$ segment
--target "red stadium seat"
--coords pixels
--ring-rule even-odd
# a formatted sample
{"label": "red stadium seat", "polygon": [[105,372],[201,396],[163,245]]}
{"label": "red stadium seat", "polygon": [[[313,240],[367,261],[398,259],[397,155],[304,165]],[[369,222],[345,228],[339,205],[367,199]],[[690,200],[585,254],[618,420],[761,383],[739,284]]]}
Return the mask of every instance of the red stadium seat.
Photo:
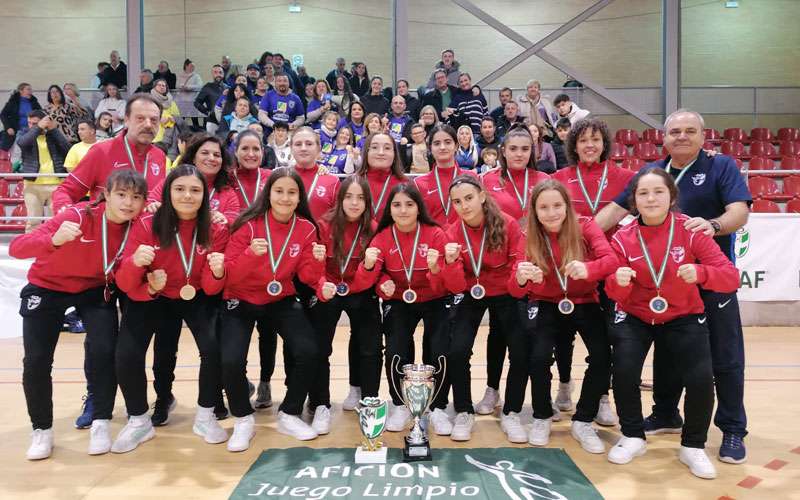
{"label": "red stadium seat", "polygon": [[623,144],[616,142],[612,144],[610,153],[609,158],[615,161],[621,161],[625,159],[630,157],[627,147]]}
{"label": "red stadium seat", "polygon": [[4,150],[0,149],[0,160],[9,160],[10,162],[10,155],[9,151]]}
{"label": "red stadium seat", "polygon": [[777,135],[777,139],[781,141],[788,141],[786,140],[795,141],[800,141],[800,128],[780,128]]}
{"label": "red stadium seat", "polygon": [[756,156],[751,159],[749,163],[749,170],[774,170],[775,166],[773,160],[771,159],[759,156]]}
{"label": "red stadium seat", "polygon": [[750,191],[753,197],[760,198],[768,197],[772,195],[781,195],[781,190],[777,183],[772,179],[764,177],[751,177],[748,182]]}
{"label": "red stadium seat", "polygon": [[0,159],[0,173],[12,173],[12,165],[9,159]]}
{"label": "red stadium seat", "polygon": [[778,204],[772,201],[768,200],[757,199],[753,203],[751,207],[751,212],[758,213],[779,213],[781,212],[780,208]]}
{"label": "red stadium seat", "polygon": [[800,170],[800,157],[794,157],[791,156],[787,157],[782,157],[779,164],[778,169],[781,170]]}
{"label": "red stadium seat", "polygon": [[615,141],[623,144],[626,146],[631,146],[639,142],[639,137],[637,131],[630,129],[618,129],[615,135]]}
{"label": "red stadium seat", "polygon": [[9,192],[11,198],[23,199],[24,197],[24,182],[17,182],[12,191]]}
{"label": "red stadium seat", "polygon": [[704,131],[705,139],[712,142],[717,143],[721,141],[721,135],[719,131],[715,129],[706,128]]}
{"label": "red stadium seat", "polygon": [[646,165],[647,162],[645,160],[638,158],[626,158],[619,167],[635,171],[639,170]]}
{"label": "red stadium seat", "polygon": [[716,145],[717,144],[710,142],[712,141],[705,141],[702,147],[705,150],[717,150]]}
{"label": "red stadium seat", "polygon": [[663,130],[651,128],[647,128],[642,134],[642,142],[649,142],[661,146],[663,143],[664,138],[664,134]]}
{"label": "red stadium seat", "polygon": [[[23,217],[27,216],[26,208],[24,204],[20,204],[13,209],[11,215],[13,217]],[[21,220],[16,221],[12,221],[11,223],[19,226],[25,226],[25,221]]]}
{"label": "red stadium seat", "polygon": [[[9,190],[9,186],[8,181],[4,179],[0,179],[0,198],[4,198],[9,196],[10,195]],[[1,207],[0,207],[1,210],[3,208]]]}
{"label": "red stadium seat", "polygon": [[751,140],[756,141],[772,141],[775,139],[770,129],[768,128],[752,128],[750,135]]}
{"label": "red stadium seat", "polygon": [[655,161],[661,157],[657,147],[653,144],[648,142],[640,142],[633,146],[632,156],[638,158],[642,159],[646,161]]}
{"label": "red stadium seat", "polygon": [[750,139],[748,135],[743,129],[739,128],[729,128],[724,130],[723,135],[723,139],[728,141],[737,142],[741,142],[745,144],[749,143]]}
{"label": "red stadium seat", "polygon": [[721,152],[726,155],[731,156],[735,158],[743,158],[745,159],[749,157],[746,151],[744,144],[740,142],[723,141],[721,145]]}
{"label": "red stadium seat", "polygon": [[786,205],[786,212],[789,213],[800,213],[800,199],[793,199],[789,201],[788,201]]}
{"label": "red stadium seat", "polygon": [[783,190],[784,194],[792,196],[796,198],[800,198],[800,175],[792,175],[783,179]]}
{"label": "red stadium seat", "polygon": [[793,156],[800,156],[800,141],[792,141],[786,140],[779,143],[778,155],[782,157]]}
{"label": "red stadium seat", "polygon": [[750,150],[749,152],[752,157],[758,156],[776,159],[780,157],[778,153],[770,142],[764,141],[753,141],[750,146]]}

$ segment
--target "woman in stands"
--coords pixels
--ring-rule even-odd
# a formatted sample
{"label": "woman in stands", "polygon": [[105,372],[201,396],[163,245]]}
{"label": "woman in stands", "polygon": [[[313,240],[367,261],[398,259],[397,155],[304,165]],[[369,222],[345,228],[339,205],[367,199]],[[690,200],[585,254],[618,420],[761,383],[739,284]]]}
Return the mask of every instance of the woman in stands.
{"label": "woman in stands", "polygon": [[[401,377],[393,366],[414,362],[413,333],[420,320],[424,322],[423,345],[423,362],[437,367],[447,353],[450,335],[448,297],[440,275],[446,238],[444,233],[429,215],[419,191],[412,183],[401,183],[392,188],[374,238],[365,252],[362,268],[371,275],[379,296],[383,299],[384,330],[386,337],[385,365],[392,399],[385,429],[395,432],[405,429],[411,414],[395,389],[400,390]],[[436,435],[449,435],[453,427],[445,411],[449,389],[444,374],[440,372],[436,375],[437,387],[443,384],[436,398],[431,404],[430,422]]]}
{"label": "woman in stands", "polygon": [[554,151],[550,143],[544,141],[543,127],[536,124],[531,124],[527,127],[533,139],[537,169],[542,172],[550,174],[556,171],[556,159]]}
{"label": "woman in stands", "polygon": [[[209,206],[209,186],[199,168],[188,164],[183,164],[170,171],[164,184],[162,196],[163,203],[154,214],[140,218],[131,230],[130,242],[119,270],[117,280],[120,288],[131,299],[124,304],[116,356],[116,372],[129,417],[127,425],[120,432],[111,448],[114,453],[126,453],[155,436],[153,423],[148,415],[147,382],[145,371],[145,356],[152,337],[166,335],[170,341],[178,338],[183,320],[191,331],[200,353],[197,410],[192,431],[211,444],[224,442],[228,436],[215,419],[214,408],[220,397],[220,351],[216,333],[218,299],[214,296],[221,291],[224,281],[223,251],[228,240],[228,230],[224,224],[212,224]],[[158,376],[166,376],[154,370]]]}
{"label": "woman in stands", "polygon": [[327,250],[324,282],[309,307],[309,317],[317,333],[320,351],[317,376],[309,396],[309,408],[315,411],[312,426],[320,434],[327,434],[330,429],[330,357],[333,351],[333,340],[337,323],[343,311],[349,318],[351,332],[348,352],[351,374],[350,394],[342,407],[347,410],[353,410],[362,397],[377,397],[380,379],[382,345],[378,299],[374,289],[374,282],[368,274],[358,270],[366,248],[377,225],[373,220],[369,185],[364,177],[350,176],[342,182],[334,209],[325,214],[320,222],[321,241]]}
{"label": "woman in stands", "polygon": [[355,153],[352,141],[353,133],[349,126],[345,126],[340,128],[336,134],[333,145],[329,146],[330,151],[323,156],[322,163],[330,173],[335,174],[353,173],[354,169],[354,159]]}
{"label": "woman in stands", "polygon": [[28,272],[29,283],[22,289],[20,312],[23,318],[23,386],[33,429],[32,440],[26,456],[30,460],[49,458],[53,449],[52,369],[53,357],[66,309],[75,306],[84,322],[90,346],[89,351],[94,403],[88,452],[93,455],[107,453],[111,448],[110,423],[116,390],[114,371],[114,358],[118,329],[116,298],[115,271],[127,241],[132,222],[140,213],[145,203],[147,187],[144,177],[132,170],[117,170],[108,177],[103,194],[94,203],[78,205],[63,211],[30,233],[18,236],[10,243],[9,256],[21,259],[35,258]]}
{"label": "woman in stands", "polygon": [[338,108],[341,114],[345,116],[349,116],[351,104],[359,101],[358,96],[354,95],[350,87],[349,81],[343,74],[336,77],[336,88],[332,90],[333,94],[332,101]]}
{"label": "woman in stands", "polygon": [[319,129],[321,119],[326,112],[331,110],[335,107],[332,101],[332,96],[326,80],[321,79],[314,83],[313,99],[309,101],[307,108],[306,124],[314,129]]}
{"label": "woman in stands", "polygon": [[616,264],[614,255],[603,233],[592,219],[575,215],[566,188],[556,180],[546,180],[535,187],[530,199],[526,240],[518,249],[516,269],[508,284],[511,295],[538,301],[539,307],[535,335],[530,335],[529,371],[531,375],[534,422],[529,434],[529,443],[536,446],[546,446],[549,442],[551,418],[554,414],[550,394],[552,357],[560,337],[574,338],[574,331],[579,333],[588,351],[588,364],[575,414],[572,419],[571,435],[590,453],[603,453],[605,448],[592,426],[592,421],[597,413],[601,397],[608,389],[610,366],[610,351],[605,322],[597,291],[597,282],[613,272]]}
{"label": "woman in stands", "polygon": [[516,258],[521,232],[518,222],[502,212],[477,178],[464,174],[455,179],[449,189],[449,196],[460,219],[447,229],[442,278],[449,292],[463,295],[463,300],[453,305],[455,318],[448,357],[449,374],[452,385],[454,405],[457,414],[451,435],[454,441],[469,441],[474,423],[474,413],[471,394],[470,360],[476,335],[482,319],[487,310],[491,312],[492,327],[500,337],[512,347],[506,397],[506,405],[520,412],[524,397],[524,389],[527,379],[526,344],[520,322],[517,300],[508,294],[507,282]]}
{"label": "woman in stands", "polygon": [[394,186],[408,181],[404,174],[398,147],[387,133],[370,134],[365,140],[362,154],[363,160],[361,167],[357,170],[356,175],[366,178],[369,184],[372,203],[372,217],[378,222],[386,206],[388,195]]}
{"label": "woman in stands", "polygon": [[225,275],[224,305],[221,309],[221,328],[224,333],[221,339],[223,382],[232,413],[236,418],[233,433],[228,443],[228,451],[246,451],[255,432],[254,411],[249,399],[246,375],[247,355],[253,328],[258,322],[263,332],[277,330],[283,339],[293,363],[287,382],[287,392],[278,412],[278,431],[301,440],[315,439],[319,434],[300,418],[304,402],[315,378],[318,360],[316,336],[303,307],[296,297],[295,278],[318,291],[324,271],[325,247],[317,244],[318,232],[310,211],[303,182],[295,169],[279,168],[272,172],[264,189],[251,207],[242,214],[233,225],[231,238],[225,254]]}
{"label": "woman in stands", "polygon": [[103,112],[107,112],[112,115],[112,129],[116,135],[124,126],[124,120],[126,101],[120,97],[119,90],[113,83],[107,83],[105,89],[104,98],[99,101],[95,110],[95,117],[99,118]]}
{"label": "woman in stands", "polygon": [[361,140],[361,138],[366,136],[365,127],[365,117],[366,115],[364,105],[357,101],[351,103],[349,112],[346,119],[344,117],[339,121],[338,128],[348,125],[353,130],[354,136],[354,144]]}
{"label": "woman in stands", "polygon": [[96,120],[96,136],[98,140],[108,139],[114,137],[115,133],[113,129],[113,120],[112,115],[108,112],[101,112]]}
{"label": "woman in stands", "polygon": [[723,293],[735,292],[739,284],[739,272],[710,236],[685,229],[683,224],[690,218],[675,211],[678,191],[671,174],[658,167],[649,167],[638,172],[632,181],[630,206],[635,207],[639,217],[612,236],[611,246],[617,255],[619,268],[605,280],[608,296],[617,302],[618,311],[609,331],[613,349],[613,388],[623,436],[609,452],[608,461],[623,465],[646,452],[639,382],[644,361],[651,344],[655,342],[655,349],[669,351],[685,389],[685,421],[682,432],[679,459],[698,477],[709,479],[716,477],[716,470],[704,450],[714,404],[714,389],[708,324],[698,287]]}

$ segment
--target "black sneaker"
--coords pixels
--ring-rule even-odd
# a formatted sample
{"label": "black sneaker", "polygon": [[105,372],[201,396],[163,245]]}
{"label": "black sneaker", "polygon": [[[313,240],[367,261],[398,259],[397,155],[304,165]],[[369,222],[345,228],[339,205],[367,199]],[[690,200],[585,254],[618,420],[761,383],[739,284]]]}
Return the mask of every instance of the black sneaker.
{"label": "black sneaker", "polygon": [[731,433],[724,433],[718,457],[720,461],[732,464],[740,464],[746,462],[746,450],[742,437]]}
{"label": "black sneaker", "polygon": [[671,434],[680,434],[682,430],[683,421],[679,414],[674,415],[669,418],[664,418],[653,413],[644,419],[644,429],[646,435]]}
{"label": "black sneaker", "polygon": [[229,411],[225,406],[222,400],[215,405],[214,412],[217,421],[227,419],[230,415]]}
{"label": "black sneaker", "polygon": [[153,426],[165,426],[168,422],[170,412],[174,410],[177,404],[177,400],[171,394],[168,400],[158,398],[154,405],[154,409],[150,419]]}

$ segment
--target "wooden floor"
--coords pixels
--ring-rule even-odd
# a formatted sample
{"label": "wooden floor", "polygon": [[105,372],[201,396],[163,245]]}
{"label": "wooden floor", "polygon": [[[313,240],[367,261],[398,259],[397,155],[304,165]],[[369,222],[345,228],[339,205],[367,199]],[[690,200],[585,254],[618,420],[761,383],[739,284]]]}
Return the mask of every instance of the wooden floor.
{"label": "wooden floor", "polygon": [[[128,455],[87,456],[88,431],[72,428],[84,390],[82,335],[63,334],[57,350],[54,371],[55,450],[51,459],[33,463],[24,459],[30,430],[21,384],[22,339],[0,340],[0,398],[3,402],[0,436],[0,499],[23,499],[226,498],[263,449],[301,446],[299,442],[275,432],[275,408],[256,413],[257,433],[250,451],[237,454],[227,452],[224,445],[208,445],[190,431],[195,408],[198,355],[191,336],[186,331],[181,341],[175,389],[179,404],[168,426],[157,429],[157,437]],[[694,499],[739,498],[771,499],[800,498],[800,330],[788,328],[748,328],[747,335],[746,405],[749,419],[748,462],[739,466],[720,463],[714,459],[720,477],[712,481],[697,479],[677,460],[678,436],[657,436],[649,440],[648,453],[627,466],[610,465],[605,456],[585,453],[570,436],[568,419],[553,425],[551,447],[563,447],[604,496],[610,499]],[[355,447],[360,437],[354,413],[341,411],[340,403],[347,393],[346,331],[341,328],[334,348],[332,394],[335,403],[333,432],[307,444],[313,447]],[[433,447],[482,447],[515,446],[507,442],[499,428],[498,416],[479,416],[471,442],[459,445],[446,438],[433,437]],[[482,395],[485,382],[484,349],[476,349],[473,367],[473,397],[477,400]],[[112,428],[114,436],[123,425],[124,406],[118,396]],[[579,341],[575,353],[574,377],[582,376],[585,351]],[[715,458],[722,435],[712,426],[707,451]],[[282,365],[277,368],[272,393],[278,402],[283,394]],[[250,379],[258,378],[256,344],[251,345]],[[599,431],[603,440],[611,447],[618,437],[618,429]],[[386,433],[388,446],[400,447],[402,433]],[[476,345],[484,345],[486,332],[483,327]],[[649,409],[651,393],[644,393],[644,403]],[[232,418],[222,422],[227,430],[233,426]],[[389,395],[384,381],[381,396]],[[528,399],[526,417],[531,419]],[[648,368],[643,378],[652,376]]]}

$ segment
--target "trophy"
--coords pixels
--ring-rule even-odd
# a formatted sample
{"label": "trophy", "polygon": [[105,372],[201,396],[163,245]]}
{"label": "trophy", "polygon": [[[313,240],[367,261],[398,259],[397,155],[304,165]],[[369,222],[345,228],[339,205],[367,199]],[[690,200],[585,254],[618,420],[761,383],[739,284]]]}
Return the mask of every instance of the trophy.
{"label": "trophy", "polygon": [[359,417],[359,426],[363,437],[362,443],[357,449],[355,455],[355,464],[385,464],[387,460],[387,454],[388,448],[384,447],[380,437],[384,430],[388,411],[388,406],[386,401],[382,401],[376,397],[365,397],[360,402],[361,408],[356,407],[355,409]]}
{"label": "trophy", "polygon": [[427,431],[420,426],[420,419],[441,390],[443,383],[434,391],[435,383],[434,376],[441,374],[443,378],[446,370],[446,360],[444,356],[439,356],[439,367],[437,371],[434,366],[425,364],[406,364],[402,366],[402,371],[396,370],[400,360],[399,356],[395,355],[391,362],[390,369],[403,377],[401,384],[402,392],[395,386],[394,377],[389,377],[396,395],[402,400],[412,415],[414,422],[411,432],[405,437],[404,462],[423,461],[431,460],[430,446]]}

